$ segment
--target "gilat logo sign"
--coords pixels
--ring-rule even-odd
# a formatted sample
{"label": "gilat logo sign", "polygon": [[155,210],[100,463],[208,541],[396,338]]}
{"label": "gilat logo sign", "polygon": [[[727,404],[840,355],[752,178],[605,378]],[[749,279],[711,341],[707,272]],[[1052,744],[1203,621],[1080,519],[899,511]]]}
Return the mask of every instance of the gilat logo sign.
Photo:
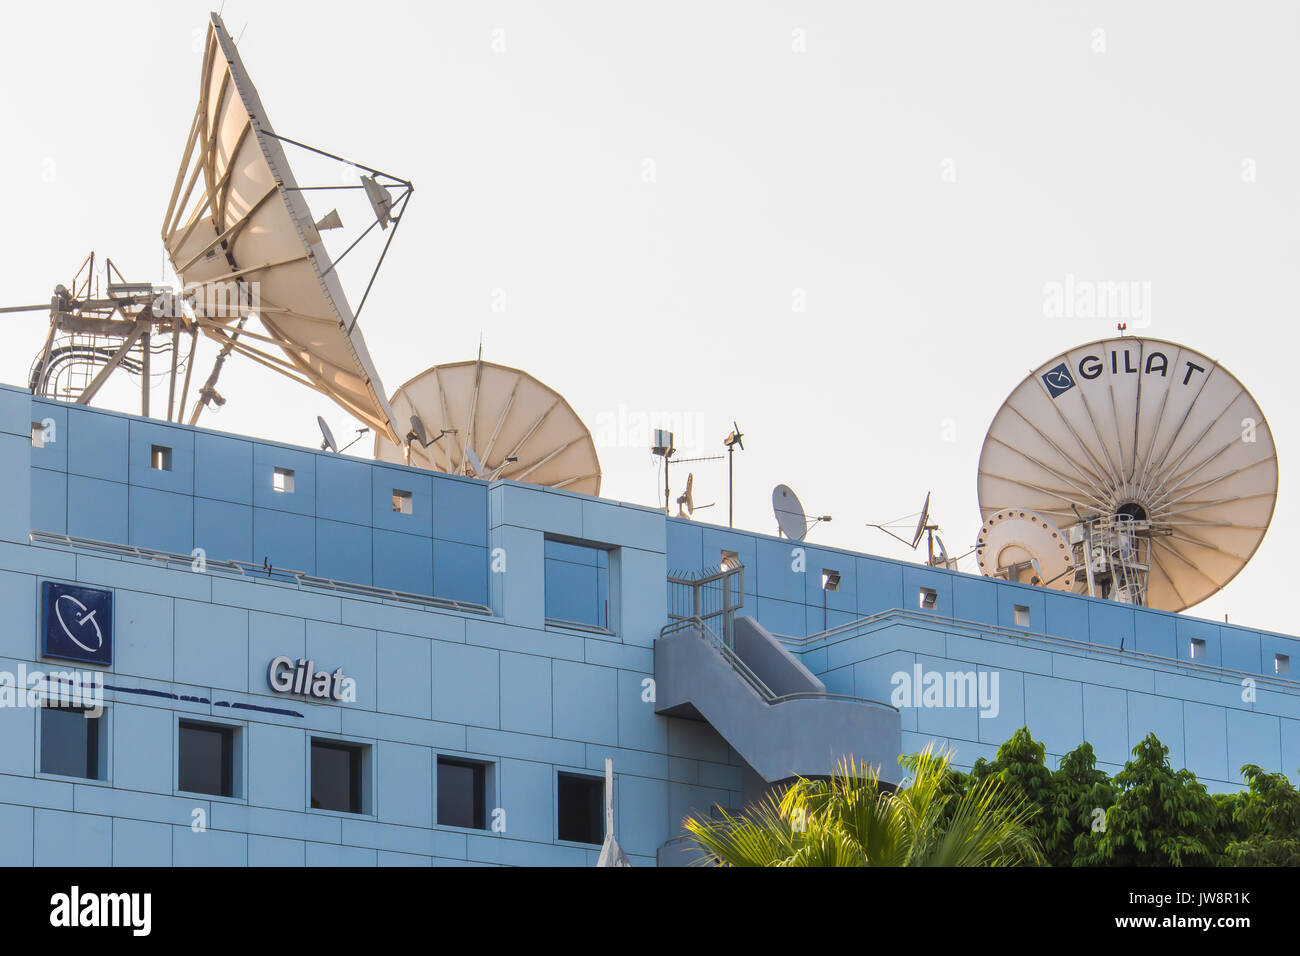
{"label": "gilat logo sign", "polygon": [[356,683],[354,678],[345,676],[341,666],[332,672],[315,669],[315,661],[304,659],[294,660],[287,656],[278,656],[271,661],[268,668],[268,682],[271,689],[278,693],[295,694],[317,699],[350,702],[356,702]]}
{"label": "gilat logo sign", "polygon": [[42,583],[42,656],[107,666],[112,664],[113,596],[112,591],[49,581]]}

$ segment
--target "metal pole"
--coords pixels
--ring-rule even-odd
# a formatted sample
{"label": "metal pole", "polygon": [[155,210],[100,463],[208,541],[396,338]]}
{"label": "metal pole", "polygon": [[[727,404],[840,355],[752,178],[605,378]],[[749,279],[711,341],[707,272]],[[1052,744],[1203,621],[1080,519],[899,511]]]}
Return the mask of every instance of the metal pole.
{"label": "metal pole", "polygon": [[734,474],[733,470],[734,466],[734,444],[728,446],[728,487],[729,509],[729,527],[734,528],[734,507],[733,484]]}

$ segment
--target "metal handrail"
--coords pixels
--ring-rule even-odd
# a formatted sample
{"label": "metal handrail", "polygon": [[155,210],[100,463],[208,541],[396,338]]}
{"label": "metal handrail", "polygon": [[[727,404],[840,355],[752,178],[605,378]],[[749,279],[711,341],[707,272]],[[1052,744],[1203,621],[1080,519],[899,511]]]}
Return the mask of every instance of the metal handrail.
{"label": "metal handrail", "polygon": [[771,690],[731,647],[727,646],[702,620],[687,618],[666,624],[660,631],[660,637],[692,628],[698,629],[702,637],[715,648],[732,667],[763,699],[765,703],[773,705],[799,699],[835,699],[887,707],[898,711],[892,704],[861,697],[814,691],[797,692],[779,695]]}
{"label": "metal handrail", "polygon": [[[301,589],[328,590],[347,594],[415,604],[479,615],[492,616],[492,609],[481,604],[320,577],[295,570],[254,564],[231,559],[211,559],[204,557],[204,572],[215,570],[251,580],[268,580],[294,584]],[[101,551],[123,557],[167,565],[181,564],[192,567],[197,558],[193,555],[188,555],[37,530],[32,530],[28,538],[33,542],[81,549]]]}
{"label": "metal handrail", "polygon": [[1027,641],[1116,658],[1124,662],[1142,661],[1163,667],[1238,681],[1244,677],[1269,685],[1282,692],[1300,693],[1300,682],[1279,678],[1275,676],[1166,657],[1133,650],[1121,650],[1110,646],[1073,640],[1031,631],[896,608],[876,613],[802,638],[780,634],[772,636],[803,653],[813,643],[835,641],[855,637],[879,625],[900,620],[923,624],[931,628],[954,628],[981,634],[990,634],[1016,641]]}

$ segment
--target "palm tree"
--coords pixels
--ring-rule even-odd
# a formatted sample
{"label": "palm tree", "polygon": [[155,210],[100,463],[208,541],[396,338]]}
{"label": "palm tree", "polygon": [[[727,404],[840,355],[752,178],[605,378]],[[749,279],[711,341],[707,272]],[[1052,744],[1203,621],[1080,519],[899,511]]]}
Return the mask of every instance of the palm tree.
{"label": "palm tree", "polygon": [[829,780],[798,779],[780,797],[770,796],[733,817],[722,810],[719,820],[690,818],[684,826],[704,852],[703,864],[738,866],[969,866],[1038,865],[1044,862],[1038,843],[1027,824],[1037,809],[992,777],[956,795],[951,781],[951,751],[934,752],[932,743],[923,752],[899,758],[908,776],[896,790],[882,789],[877,769],[843,759]]}

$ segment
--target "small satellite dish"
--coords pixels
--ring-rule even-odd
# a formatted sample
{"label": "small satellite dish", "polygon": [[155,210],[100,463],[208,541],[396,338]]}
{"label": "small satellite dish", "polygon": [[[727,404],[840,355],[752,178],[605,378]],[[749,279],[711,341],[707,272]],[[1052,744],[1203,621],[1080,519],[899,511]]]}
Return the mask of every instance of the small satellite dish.
{"label": "small satellite dish", "polygon": [[696,506],[693,495],[693,473],[688,473],[685,491],[676,500],[679,506],[678,518],[687,518],[692,516],[695,510],[701,510],[711,507],[716,503]]}
{"label": "small satellite dish", "polygon": [[408,443],[413,440],[419,442],[422,448],[427,448],[430,443],[423,423],[418,415],[412,414],[409,419],[411,428],[406,437]]}
{"label": "small satellite dish", "polygon": [[1075,564],[1069,540],[1043,515],[1024,509],[1005,509],[994,514],[985,521],[977,540],[976,554],[981,572],[987,576],[1061,590],[1069,590],[1073,587]]}
{"label": "small satellite dish", "polygon": [[913,535],[911,546],[915,549],[924,533],[929,519],[929,506],[931,493],[928,491]]}
{"label": "small satellite dish", "polygon": [[336,453],[340,450],[329,426],[322,416],[317,416],[317,422],[323,437],[321,450],[329,449],[331,451]]}
{"label": "small satellite dish", "polygon": [[778,484],[773,491],[772,499],[774,512],[781,535],[794,540],[803,540],[809,529],[805,510],[794,491],[788,485]]}

